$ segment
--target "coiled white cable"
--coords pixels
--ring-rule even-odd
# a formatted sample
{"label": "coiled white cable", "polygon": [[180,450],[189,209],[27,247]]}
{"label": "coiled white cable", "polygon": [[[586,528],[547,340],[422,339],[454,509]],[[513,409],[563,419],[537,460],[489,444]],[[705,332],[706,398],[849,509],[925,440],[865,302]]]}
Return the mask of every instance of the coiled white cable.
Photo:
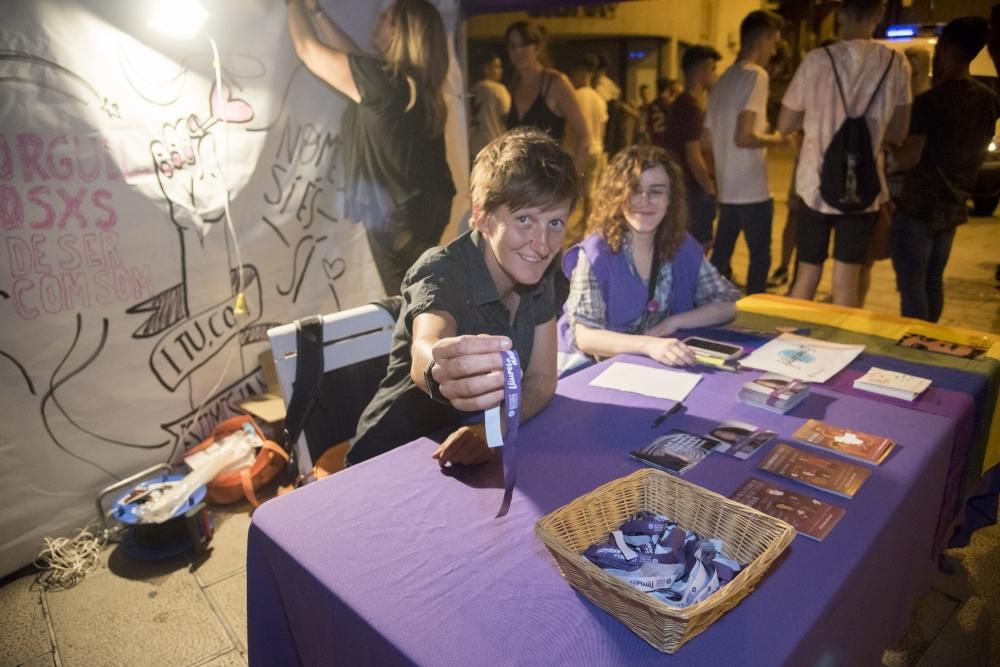
{"label": "coiled white cable", "polygon": [[44,538],[44,546],[34,564],[43,570],[35,580],[46,591],[71,589],[88,575],[100,567],[100,555],[108,541],[109,531],[103,531],[95,535],[88,527],[84,527],[74,538]]}

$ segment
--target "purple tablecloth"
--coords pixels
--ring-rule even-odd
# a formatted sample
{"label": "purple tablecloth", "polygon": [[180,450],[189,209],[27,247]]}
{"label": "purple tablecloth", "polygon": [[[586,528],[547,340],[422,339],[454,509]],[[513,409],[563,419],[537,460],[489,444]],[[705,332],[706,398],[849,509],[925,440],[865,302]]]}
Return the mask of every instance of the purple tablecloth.
{"label": "purple tablecloth", "polygon": [[[820,386],[792,415],[777,415],[736,402],[738,387],[756,372],[707,374],[685,402],[689,409],[652,431],[649,422],[671,402],[588,386],[605,365],[597,365],[562,381],[554,403],[520,430],[518,486],[509,516],[493,519],[502,494],[500,466],[492,464],[459,478],[442,475],[430,456],[435,444],[425,438],[261,506],[254,516],[248,544],[248,627],[250,660],[253,665],[414,663],[431,665],[528,664],[623,664],[878,665],[881,654],[907,627],[915,598],[926,590],[933,565],[930,557],[954,436],[954,419],[843,394]],[[640,466],[625,453],[674,426],[702,434],[723,419],[737,419],[772,428],[786,438],[809,417],[893,437],[899,445],[851,501],[815,492],[816,496],[848,508],[846,516],[822,544],[799,536],[751,595],[673,656],[662,655],[568,586],[542,544],[533,535],[534,521],[604,482],[631,473]],[[686,479],[728,496],[750,475],[779,481],[754,469],[763,456],[760,452],[746,462],[714,453],[687,474]]]}

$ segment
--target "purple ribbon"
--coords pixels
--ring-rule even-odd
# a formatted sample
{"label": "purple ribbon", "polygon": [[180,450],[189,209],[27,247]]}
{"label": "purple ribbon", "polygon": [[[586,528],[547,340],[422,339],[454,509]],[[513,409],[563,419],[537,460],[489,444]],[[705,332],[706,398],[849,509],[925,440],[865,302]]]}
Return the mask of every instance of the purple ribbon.
{"label": "purple ribbon", "polygon": [[505,516],[509,510],[516,481],[516,449],[515,445],[520,419],[521,391],[522,369],[517,352],[513,350],[501,352],[503,362],[504,380],[504,403],[501,407],[506,428],[506,432],[503,438],[504,495],[496,519]]}

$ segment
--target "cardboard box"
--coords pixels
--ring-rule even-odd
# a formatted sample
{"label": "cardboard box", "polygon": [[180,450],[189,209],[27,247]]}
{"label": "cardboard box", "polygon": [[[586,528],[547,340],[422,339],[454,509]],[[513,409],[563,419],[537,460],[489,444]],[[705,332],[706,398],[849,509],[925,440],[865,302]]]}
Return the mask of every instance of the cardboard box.
{"label": "cardboard box", "polygon": [[[271,350],[267,349],[259,354],[259,361],[267,388],[266,392],[253,397],[239,404],[241,410],[251,415],[264,424],[273,428],[279,427],[286,417],[286,407],[278,379],[275,363]],[[271,430],[265,427],[265,431]]]}

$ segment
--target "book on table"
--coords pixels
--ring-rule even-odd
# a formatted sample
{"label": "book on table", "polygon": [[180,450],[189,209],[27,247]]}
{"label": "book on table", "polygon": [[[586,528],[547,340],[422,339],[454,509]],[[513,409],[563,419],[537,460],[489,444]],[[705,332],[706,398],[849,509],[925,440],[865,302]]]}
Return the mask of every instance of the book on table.
{"label": "book on table", "polygon": [[925,391],[933,382],[929,379],[889,370],[872,367],[865,374],[854,381],[853,388],[912,402]]}
{"label": "book on table", "polygon": [[822,501],[802,492],[780,488],[758,478],[750,478],[743,483],[739,489],[730,496],[731,499],[789,523],[799,533],[817,541],[822,541],[831,531],[845,514],[846,509]]}
{"label": "book on table", "polygon": [[826,491],[847,498],[852,498],[862,486],[871,474],[870,469],[841,459],[802,450],[779,442],[765,457],[758,468],[820,490]]}
{"label": "book on table", "polygon": [[835,452],[857,460],[879,464],[886,458],[896,444],[892,439],[842,427],[835,426],[816,420],[810,419],[797,429],[791,436],[795,439],[810,445]]}
{"label": "book on table", "polygon": [[741,402],[773,412],[783,414],[787,412],[803,401],[809,395],[809,385],[805,382],[775,373],[768,372],[763,374],[756,379],[744,384],[739,393],[738,398]]}

